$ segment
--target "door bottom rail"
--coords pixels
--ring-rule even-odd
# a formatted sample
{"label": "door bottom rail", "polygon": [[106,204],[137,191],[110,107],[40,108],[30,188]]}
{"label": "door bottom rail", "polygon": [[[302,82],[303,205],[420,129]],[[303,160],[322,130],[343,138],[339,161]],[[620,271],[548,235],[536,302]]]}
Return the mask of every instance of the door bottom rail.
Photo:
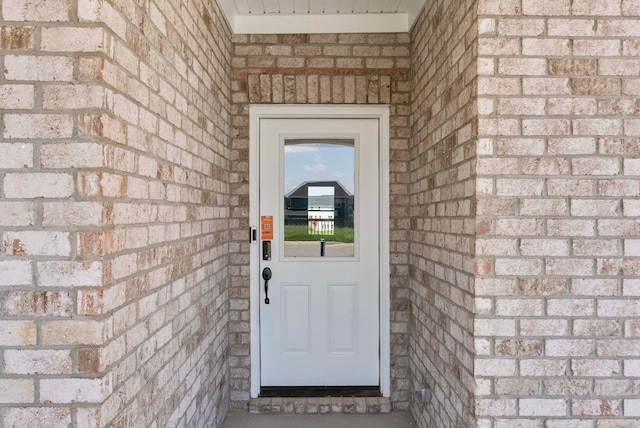
{"label": "door bottom rail", "polygon": [[352,397],[354,396],[328,397],[263,397],[250,399],[248,406],[249,413],[259,414],[266,413],[299,414],[369,414],[390,413],[392,410],[392,404],[390,399],[386,397]]}

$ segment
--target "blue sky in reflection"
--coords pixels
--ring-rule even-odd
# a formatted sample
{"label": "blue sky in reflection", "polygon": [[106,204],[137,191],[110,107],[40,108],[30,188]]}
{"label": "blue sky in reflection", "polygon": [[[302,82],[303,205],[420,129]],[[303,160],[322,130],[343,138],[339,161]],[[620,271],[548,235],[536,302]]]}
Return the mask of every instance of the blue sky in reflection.
{"label": "blue sky in reflection", "polygon": [[284,190],[286,195],[305,182],[312,181],[339,181],[348,192],[354,193],[354,147],[339,144],[323,143],[304,143],[302,144],[286,144],[284,159]]}

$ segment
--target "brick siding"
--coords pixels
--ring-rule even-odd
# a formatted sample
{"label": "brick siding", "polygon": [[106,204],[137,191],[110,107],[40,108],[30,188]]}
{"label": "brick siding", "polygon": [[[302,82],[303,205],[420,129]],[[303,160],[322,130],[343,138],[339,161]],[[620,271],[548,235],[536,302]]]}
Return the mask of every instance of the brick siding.
{"label": "brick siding", "polygon": [[231,35],[213,1],[191,2],[69,1],[5,0],[1,1],[0,54],[3,72],[0,76],[0,236],[0,388],[1,426],[191,426],[216,425],[224,418],[228,401],[226,348],[228,307],[228,234]]}
{"label": "brick siding", "polygon": [[637,325],[640,261],[637,246],[639,232],[638,185],[640,65],[638,46],[640,5],[637,1],[560,0],[556,1],[523,0],[479,1],[479,131],[476,193],[477,199],[475,366],[478,427],[501,427],[553,427],[639,427],[637,392],[640,357]]}
{"label": "brick siding", "polygon": [[[409,34],[231,35],[214,0],[46,0],[0,0],[0,426],[219,426],[228,408],[247,410],[250,386],[248,196],[248,103],[335,104],[389,104],[391,108],[391,291],[392,407],[411,411],[420,427],[537,428],[626,428],[640,425],[640,323],[640,202],[640,3],[636,0],[430,0]],[[411,392],[416,382],[433,390],[433,403],[424,406]],[[300,401],[322,413],[323,402]]]}
{"label": "brick siding", "polygon": [[410,355],[411,378],[421,386],[433,390],[432,402],[426,405],[418,401],[416,394],[412,397],[411,410],[420,427],[455,428],[473,426],[473,297],[474,275],[473,271],[476,120],[477,32],[474,0],[454,2],[443,0],[429,2],[412,30],[412,85],[410,185],[411,205],[410,277],[411,291]]}
{"label": "brick siding", "polygon": [[249,140],[248,111],[249,103],[338,104],[391,104],[390,140],[391,272],[391,345],[392,401],[395,409],[407,409],[410,385],[408,377],[408,291],[406,282],[407,264],[408,212],[407,214],[409,176],[407,170],[409,127],[409,34],[299,34],[295,35],[234,35],[233,79],[234,127],[232,174],[232,233],[234,238],[230,256],[232,282],[230,320],[230,380],[232,407],[245,410],[249,399],[250,381],[249,276],[248,267],[249,245],[246,241],[248,222],[248,160]]}

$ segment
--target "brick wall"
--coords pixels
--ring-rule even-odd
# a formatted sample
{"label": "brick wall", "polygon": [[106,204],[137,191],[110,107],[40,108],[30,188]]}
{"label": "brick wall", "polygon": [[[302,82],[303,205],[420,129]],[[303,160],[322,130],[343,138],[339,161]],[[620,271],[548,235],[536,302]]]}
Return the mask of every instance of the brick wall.
{"label": "brick wall", "polygon": [[473,426],[473,282],[475,163],[477,50],[476,1],[451,2],[442,0],[429,2],[412,29],[412,73],[410,191],[411,237],[410,260],[411,306],[410,341],[410,364],[412,380],[433,391],[432,403],[425,405],[412,398],[411,410],[419,425],[439,428]]}
{"label": "brick wall", "polygon": [[2,0],[0,34],[2,73],[0,80],[0,230],[0,386],[1,426],[103,426],[111,423],[124,426],[188,426],[217,425],[225,415],[228,397],[225,360],[228,308],[228,237],[230,101],[230,34],[213,1],[70,1]]}
{"label": "brick wall", "polygon": [[640,121],[639,1],[631,0],[505,0],[479,2],[479,87],[478,200],[476,282],[476,341],[477,415],[480,427],[541,427],[574,427],[625,427],[640,426],[640,406],[637,394],[640,382],[639,295],[640,264],[638,246],[640,231],[639,189]]}
{"label": "brick wall", "polygon": [[391,224],[391,282],[392,400],[395,408],[407,408],[409,384],[407,351],[408,291],[406,281],[408,255],[408,190],[409,176],[407,170],[409,127],[409,38],[407,34],[303,34],[299,35],[234,35],[233,80],[233,114],[234,136],[231,168],[232,198],[231,224],[233,241],[230,246],[230,271],[232,276],[230,322],[230,380],[232,407],[245,410],[250,391],[249,332],[249,276],[248,263],[249,245],[246,241],[248,222],[248,155],[249,143],[248,111],[249,103],[336,104],[391,104],[390,150]]}

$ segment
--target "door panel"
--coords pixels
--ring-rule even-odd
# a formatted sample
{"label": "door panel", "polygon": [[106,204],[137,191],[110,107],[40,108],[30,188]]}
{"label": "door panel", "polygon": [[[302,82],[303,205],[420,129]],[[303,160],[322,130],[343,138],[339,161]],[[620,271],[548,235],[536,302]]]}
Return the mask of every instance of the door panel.
{"label": "door panel", "polygon": [[282,355],[303,354],[310,354],[310,332],[311,320],[308,318],[311,313],[310,307],[309,290],[309,284],[282,284],[281,289],[281,319]]}
{"label": "door panel", "polygon": [[273,225],[266,237],[271,243],[271,260],[261,260],[260,271],[268,267],[273,272],[269,284],[269,304],[265,303],[264,279],[261,283],[260,316],[261,350],[261,386],[324,386],[379,385],[379,238],[378,119],[261,119],[259,136],[260,164],[260,216],[273,216]]}
{"label": "door panel", "polygon": [[329,353],[333,355],[357,354],[358,330],[358,321],[357,317],[358,309],[358,284],[329,284],[329,324],[328,328],[329,336]]}

